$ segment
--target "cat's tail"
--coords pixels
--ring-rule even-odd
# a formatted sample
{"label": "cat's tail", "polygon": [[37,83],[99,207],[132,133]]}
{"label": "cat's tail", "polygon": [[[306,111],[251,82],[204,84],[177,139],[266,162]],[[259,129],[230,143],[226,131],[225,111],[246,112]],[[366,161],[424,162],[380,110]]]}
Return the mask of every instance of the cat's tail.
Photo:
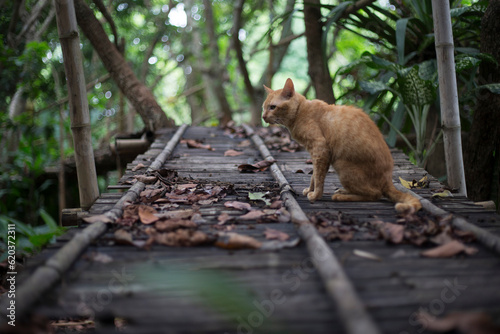
{"label": "cat's tail", "polygon": [[412,213],[416,212],[422,208],[422,206],[418,198],[415,197],[409,193],[405,193],[400,191],[396,189],[392,183],[391,183],[389,187],[384,191],[383,195],[392,201],[396,203],[395,208],[398,212]]}

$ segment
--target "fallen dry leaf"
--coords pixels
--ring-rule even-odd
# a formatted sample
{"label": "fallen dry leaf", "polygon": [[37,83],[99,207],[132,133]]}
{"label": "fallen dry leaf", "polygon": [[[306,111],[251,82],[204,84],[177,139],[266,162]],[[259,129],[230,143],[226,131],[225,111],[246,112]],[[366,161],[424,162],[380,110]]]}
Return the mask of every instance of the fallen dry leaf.
{"label": "fallen dry leaf", "polygon": [[206,149],[211,151],[215,151],[215,149],[211,147],[211,146],[207,144],[203,144],[202,142],[198,140],[188,139],[185,139],[181,140],[181,143],[185,143],[186,144],[188,148],[195,148]]}
{"label": "fallen dry leaf", "polygon": [[149,231],[151,238],[157,243],[162,245],[171,246],[180,246],[187,247],[213,243],[215,239],[207,234],[200,231],[193,230],[187,229],[179,229],[173,232],[163,233],[159,233],[155,231]]}
{"label": "fallen dry leaf", "polygon": [[151,224],[159,220],[159,216],[156,216],[157,212],[153,207],[145,205],[139,205],[138,208],[138,214],[140,219],[143,224]]}
{"label": "fallen dry leaf", "polygon": [[222,225],[226,223],[228,221],[232,219],[229,215],[229,214],[225,212],[221,214],[220,214],[217,219],[219,221],[218,225]]}
{"label": "fallen dry leaf", "polygon": [[98,222],[107,223],[111,223],[114,221],[104,214],[100,214],[102,215],[96,215],[84,217],[83,220],[88,223],[94,223]]}
{"label": "fallen dry leaf", "polygon": [[269,166],[270,166],[277,161],[275,160],[263,160],[251,165],[249,164],[243,164],[238,166],[238,170],[243,173],[251,173],[256,172],[263,171],[267,170]]}
{"label": "fallen dry leaf", "polygon": [[183,191],[188,189],[192,189],[197,187],[199,185],[194,183],[190,183],[188,184],[181,184],[177,185],[177,189]]}
{"label": "fallen dry leaf", "polygon": [[475,254],[478,250],[476,248],[472,247],[465,246],[462,242],[455,240],[452,241],[437,247],[421,252],[420,254],[425,257],[438,258],[445,258],[453,256],[458,254],[464,252],[469,255]]}
{"label": "fallen dry leaf", "polygon": [[251,146],[252,144],[252,142],[250,140],[246,139],[242,141],[237,145],[237,146],[241,148]]}
{"label": "fallen dry leaf", "polygon": [[218,198],[209,198],[211,199],[201,200],[200,200],[197,202],[198,204],[203,206],[204,205],[209,205],[213,204],[213,203],[218,201]]}
{"label": "fallen dry leaf", "polygon": [[233,157],[238,156],[244,154],[244,152],[238,151],[232,149],[228,149],[230,150],[225,151],[224,156],[227,157]]}
{"label": "fallen dry leaf", "polygon": [[236,201],[228,201],[224,203],[224,206],[230,208],[234,208],[238,210],[245,210],[249,211],[251,210],[251,206],[249,203]]}
{"label": "fallen dry leaf", "polygon": [[280,209],[282,206],[283,202],[280,200],[276,200],[272,202],[270,206],[271,209]]}
{"label": "fallen dry leaf", "polygon": [[379,232],[386,241],[389,241],[395,244],[398,244],[402,242],[404,238],[404,226],[402,225],[379,221],[374,221],[371,223],[378,227]]}
{"label": "fallen dry leaf", "polygon": [[275,229],[267,228],[266,229],[264,232],[265,238],[271,240],[275,239],[273,240],[285,241],[289,239],[291,237],[286,233]]}
{"label": "fallen dry leaf", "polygon": [[114,232],[114,239],[117,244],[131,245],[135,246],[139,248],[143,248],[146,243],[145,241],[137,240],[139,241],[134,241],[131,233],[123,229],[119,229]]}
{"label": "fallen dry leaf", "polygon": [[226,232],[224,233],[220,233],[215,244],[218,247],[228,249],[243,249],[247,248],[254,249],[260,248],[262,244],[261,242],[252,237],[232,232]]}
{"label": "fallen dry leaf", "polygon": [[399,178],[400,181],[403,186],[408,189],[417,189],[428,188],[430,183],[427,176],[425,176],[418,180],[418,181],[414,179],[412,181],[408,181],[403,179],[400,177]]}
{"label": "fallen dry leaf", "polygon": [[144,190],[140,193],[140,195],[141,201],[144,203],[148,203],[153,202],[157,200],[162,197],[163,193],[167,190],[164,188],[158,188],[154,189],[148,188]]}
{"label": "fallen dry leaf", "polygon": [[262,211],[258,210],[253,210],[255,211],[251,211],[241,216],[237,217],[237,220],[255,220],[260,218],[267,215],[266,214],[266,213]]}
{"label": "fallen dry leaf", "polygon": [[425,311],[421,310],[417,314],[417,320],[426,329],[437,332],[448,332],[453,330],[457,330],[461,333],[466,334],[496,334],[500,333],[500,327],[496,325],[490,315],[482,312],[454,312],[440,318],[434,316]]}
{"label": "fallen dry leaf", "polygon": [[135,175],[133,176],[137,181],[142,182],[146,184],[152,184],[156,182],[158,178],[155,176],[150,176],[141,174],[139,175]]}
{"label": "fallen dry leaf", "polygon": [[140,169],[147,167],[148,166],[143,165],[145,164],[139,163],[134,167],[132,168],[132,172],[133,170],[134,172]]}
{"label": "fallen dry leaf", "polygon": [[175,230],[179,228],[196,228],[197,224],[190,220],[185,219],[181,219],[175,218],[176,219],[160,220],[155,223],[155,228],[160,232],[169,232]]}
{"label": "fallen dry leaf", "polygon": [[161,219],[185,219],[190,218],[194,215],[194,210],[190,209],[185,209],[181,210],[177,210],[169,211],[162,213],[156,214],[157,217]]}

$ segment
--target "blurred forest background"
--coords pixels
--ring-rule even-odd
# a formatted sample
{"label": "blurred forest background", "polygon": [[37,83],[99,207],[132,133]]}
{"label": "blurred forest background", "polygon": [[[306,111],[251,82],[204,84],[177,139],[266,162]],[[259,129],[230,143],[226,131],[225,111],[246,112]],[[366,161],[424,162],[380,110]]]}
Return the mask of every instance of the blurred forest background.
{"label": "blurred forest background", "polygon": [[[184,0],[74,0],[79,27],[99,183],[102,192],[109,182],[116,182],[116,168],[108,147],[117,135],[153,131],[161,127],[184,123],[208,126],[224,126],[231,122],[261,125],[261,107],[264,97],[263,84],[275,89],[281,88],[287,77],[293,78],[297,90],[310,98],[320,98],[331,103],[356,105],[365,109],[382,129],[389,145],[403,148],[414,162],[446,182],[440,124],[438,86],[431,0],[364,0],[352,1],[330,0]],[[7,223],[17,223],[21,250],[32,251],[62,231],[58,226],[58,171],[64,170],[66,207],[77,207],[78,203],[63,61],[52,0],[0,0],[0,238],[4,236]],[[500,110],[499,85],[500,1],[450,0],[456,53],[456,66],[469,196],[475,200],[498,199],[499,185]]]}

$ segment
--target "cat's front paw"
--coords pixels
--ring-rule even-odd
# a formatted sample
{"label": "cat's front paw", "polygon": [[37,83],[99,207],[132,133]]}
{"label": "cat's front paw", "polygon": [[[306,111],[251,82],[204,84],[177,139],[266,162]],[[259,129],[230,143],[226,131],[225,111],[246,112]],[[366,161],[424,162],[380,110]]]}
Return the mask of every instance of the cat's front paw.
{"label": "cat's front paw", "polygon": [[307,195],[308,200],[312,203],[313,203],[322,196],[322,194],[315,192],[309,192]]}
{"label": "cat's front paw", "polygon": [[306,187],[303,191],[303,195],[306,196],[311,192],[309,186],[307,189]]}

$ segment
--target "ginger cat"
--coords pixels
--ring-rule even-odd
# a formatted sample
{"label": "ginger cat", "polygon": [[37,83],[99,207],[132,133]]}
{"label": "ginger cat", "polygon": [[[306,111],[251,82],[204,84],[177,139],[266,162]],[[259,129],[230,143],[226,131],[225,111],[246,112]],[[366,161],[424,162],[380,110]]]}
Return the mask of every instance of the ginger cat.
{"label": "ginger cat", "polygon": [[331,105],[319,100],[308,100],[302,95],[296,92],[291,78],[287,80],[283,89],[273,90],[265,86],[268,95],[263,105],[263,120],[271,124],[281,124],[288,128],[293,138],[305,146],[311,156],[313,163],[313,173],[309,188],[304,189],[303,193],[312,203],[323,195],[324,181],[330,165],[334,167],[344,188],[337,191],[331,198],[335,201],[375,201],[384,196],[397,203],[394,208],[399,212],[417,212],[421,207],[420,201],[411,195],[401,192],[394,187],[392,180],[393,161],[390,151],[377,126],[363,110],[350,106]]}

